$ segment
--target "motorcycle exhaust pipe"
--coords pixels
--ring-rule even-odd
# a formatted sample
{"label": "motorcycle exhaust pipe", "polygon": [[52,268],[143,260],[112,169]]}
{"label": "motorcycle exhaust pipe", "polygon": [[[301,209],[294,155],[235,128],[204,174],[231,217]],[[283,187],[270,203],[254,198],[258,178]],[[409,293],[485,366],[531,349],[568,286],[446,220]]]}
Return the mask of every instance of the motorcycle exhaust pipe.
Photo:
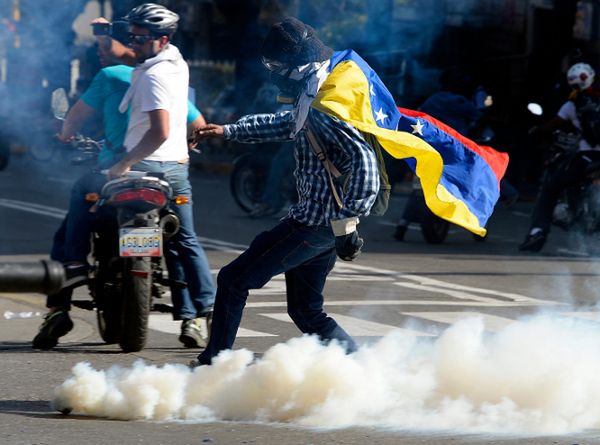
{"label": "motorcycle exhaust pipe", "polygon": [[159,222],[159,225],[162,230],[163,236],[166,241],[173,236],[179,231],[180,223],[179,218],[173,213],[168,213],[162,217]]}

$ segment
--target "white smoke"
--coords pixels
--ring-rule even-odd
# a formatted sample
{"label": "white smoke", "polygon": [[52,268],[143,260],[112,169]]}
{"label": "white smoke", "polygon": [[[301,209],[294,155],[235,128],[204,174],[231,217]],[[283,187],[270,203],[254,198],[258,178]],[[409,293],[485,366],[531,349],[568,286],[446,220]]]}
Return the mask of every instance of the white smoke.
{"label": "white smoke", "polygon": [[305,336],[271,347],[260,360],[254,361],[252,353],[246,350],[225,351],[209,366],[190,371],[186,366],[169,364],[159,367],[139,361],[130,368],[114,366],[105,371],[95,370],[87,363],[79,363],[73,369],[73,375],[55,390],[54,406],[59,409],[72,408],[75,413],[119,419],[178,420],[201,422],[221,420],[280,422],[325,429],[362,426],[391,429],[432,431],[449,429],[466,433],[527,434],[566,434],[600,426],[600,329],[598,325],[569,318],[539,316],[511,324],[496,334],[487,333],[480,318],[465,319],[448,328],[436,341],[422,341],[396,331],[351,355],[346,355],[338,344],[324,346],[312,337]]}

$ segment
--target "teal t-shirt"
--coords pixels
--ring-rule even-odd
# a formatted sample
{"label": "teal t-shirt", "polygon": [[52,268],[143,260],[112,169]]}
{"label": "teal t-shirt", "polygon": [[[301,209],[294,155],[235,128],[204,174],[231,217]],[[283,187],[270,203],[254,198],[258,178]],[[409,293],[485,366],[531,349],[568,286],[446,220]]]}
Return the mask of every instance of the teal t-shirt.
{"label": "teal t-shirt", "polygon": [[[116,150],[122,150],[129,119],[129,113],[120,113],[118,109],[123,97],[130,85],[133,67],[122,65],[116,65],[101,69],[93,79],[90,86],[81,97],[82,101],[102,115],[105,138],[107,142],[98,157],[98,162],[105,162],[114,156]],[[188,124],[195,120],[202,113],[188,100],[188,115],[187,120]]]}

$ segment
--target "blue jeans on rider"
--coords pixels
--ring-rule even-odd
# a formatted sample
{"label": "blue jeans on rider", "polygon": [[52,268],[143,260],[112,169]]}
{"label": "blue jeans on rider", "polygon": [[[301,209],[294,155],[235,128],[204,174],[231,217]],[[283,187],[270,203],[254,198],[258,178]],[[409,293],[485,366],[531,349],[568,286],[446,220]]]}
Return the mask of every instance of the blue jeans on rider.
{"label": "blue jeans on rider", "polygon": [[329,226],[307,226],[292,219],[285,219],[272,229],[258,235],[245,252],[232,262],[220,270],[217,281],[218,285],[213,315],[210,339],[206,348],[198,357],[200,364],[210,364],[213,358],[223,350],[232,348],[241,320],[242,314],[250,289],[258,289],[262,287],[278,274],[285,273],[288,314],[302,333],[315,334],[325,341],[336,340],[343,344],[348,352],[353,352],[358,348],[352,338],[330,317],[324,311],[323,306],[324,302],[323,291],[327,276],[334,266],[336,259],[335,238]]}
{"label": "blue jeans on rider", "polygon": [[171,206],[173,210],[180,219],[180,227],[178,233],[168,240],[164,248],[165,257],[170,279],[187,282],[187,288],[171,287],[174,312],[172,317],[176,320],[192,319],[206,314],[212,310],[215,297],[215,288],[208,260],[205,253],[198,240],[194,227],[191,185],[189,181],[189,163],[149,161],[142,161],[132,166],[133,170],[165,173],[165,178],[171,185],[174,196],[185,196],[189,198],[189,203]]}

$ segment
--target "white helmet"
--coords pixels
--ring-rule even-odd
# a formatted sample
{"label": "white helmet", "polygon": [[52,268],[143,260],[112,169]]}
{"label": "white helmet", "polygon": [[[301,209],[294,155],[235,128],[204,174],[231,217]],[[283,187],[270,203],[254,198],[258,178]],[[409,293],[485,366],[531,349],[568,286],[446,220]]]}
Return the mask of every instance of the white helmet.
{"label": "white helmet", "polygon": [[124,18],[131,25],[137,25],[149,29],[152,34],[157,35],[166,35],[173,34],[177,29],[177,23],[179,19],[179,15],[160,5],[152,3],[145,3],[132,9]]}
{"label": "white helmet", "polygon": [[569,85],[576,88],[580,90],[584,90],[591,86],[594,81],[595,72],[593,68],[588,64],[584,63],[577,63],[569,68],[567,75],[567,80]]}

